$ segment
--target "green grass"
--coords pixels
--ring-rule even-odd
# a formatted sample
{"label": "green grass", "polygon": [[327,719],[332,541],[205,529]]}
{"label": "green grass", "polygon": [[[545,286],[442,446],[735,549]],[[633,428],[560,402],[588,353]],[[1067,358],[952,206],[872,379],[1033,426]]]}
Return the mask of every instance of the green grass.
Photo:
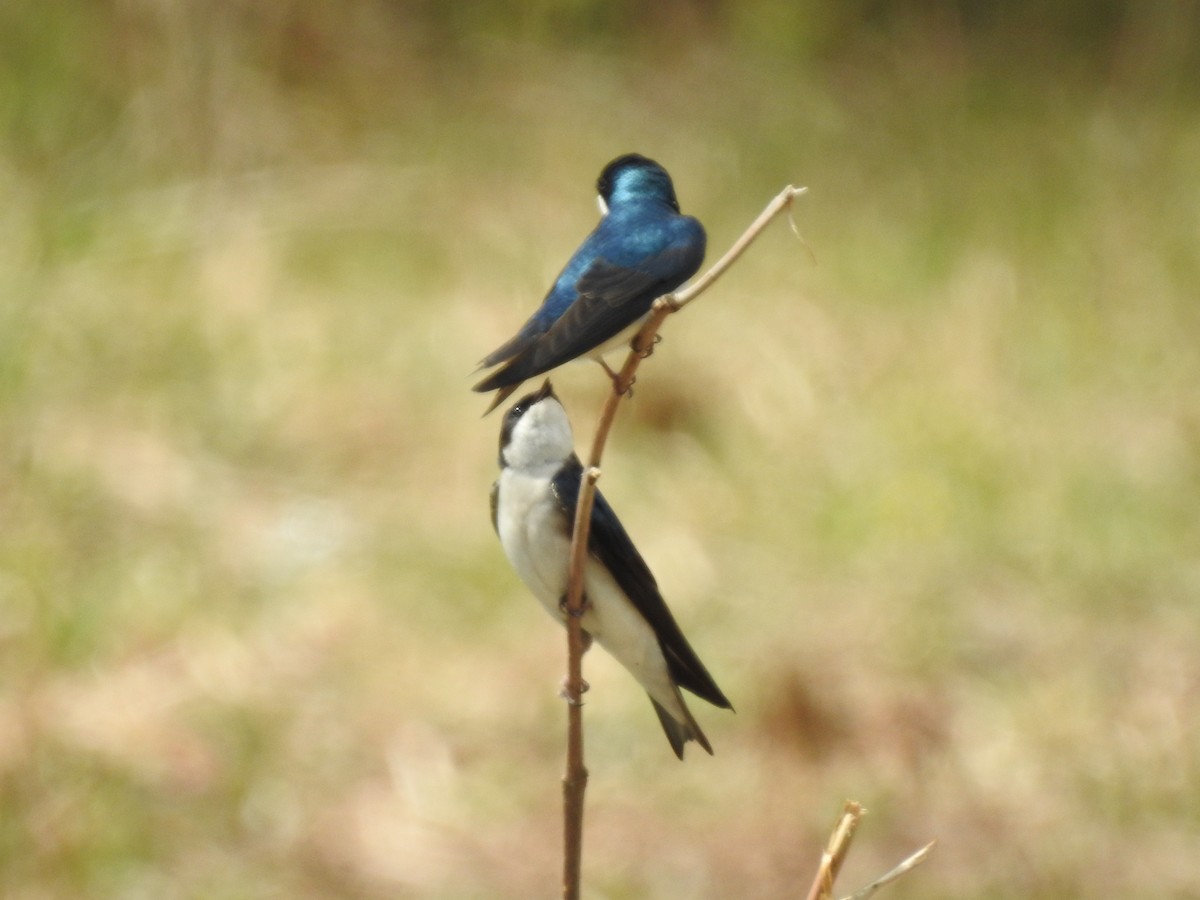
{"label": "green grass", "polygon": [[[0,778],[0,883],[12,898],[552,897],[558,877],[562,637],[507,569],[486,517],[499,422],[468,389],[473,363],[521,322],[594,218],[591,182],[609,157],[636,148],[670,167],[684,208],[706,222],[713,260],[786,182],[810,185],[795,214],[817,264],[779,222],[703,300],[672,321],[615,428],[602,486],[648,559],[684,628],[739,712],[696,710],[718,753],[676,764],[633,681],[600,653],[589,655],[587,884],[594,897],[776,897],[804,889],[841,800],[854,796],[871,810],[841,881],[849,890],[936,836],[934,860],[890,890],[893,897],[1192,896],[1199,890],[1200,778],[1195,607],[1200,591],[1200,305],[1197,101],[1169,30],[1146,30],[1124,55],[1048,54],[992,32],[875,23],[848,36],[843,18],[656,22],[625,52],[615,24],[589,7],[489,28],[365,3],[346,16],[299,4],[286,14],[85,8],[8,11],[0,160]],[[555,375],[584,447],[606,383],[583,365]],[[553,35],[598,33],[570,50]],[[785,38],[812,27],[802,53]]]}

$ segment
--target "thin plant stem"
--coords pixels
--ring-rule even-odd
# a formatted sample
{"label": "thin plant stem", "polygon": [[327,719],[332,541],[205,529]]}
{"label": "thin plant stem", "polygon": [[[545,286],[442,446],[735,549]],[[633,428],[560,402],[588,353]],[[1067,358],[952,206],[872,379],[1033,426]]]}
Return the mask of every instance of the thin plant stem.
{"label": "thin plant stem", "polygon": [[824,852],[816,875],[807,896],[807,900],[831,900],[833,885],[849,850],[852,839],[859,823],[866,812],[860,804],[854,801],[848,800],[831,836]]}
{"label": "thin plant stem", "polygon": [[[854,835],[866,811],[858,802],[847,800],[822,855],[821,861],[807,896],[807,900],[833,900],[833,887],[847,855]],[[928,858],[937,841],[932,841],[908,857],[887,873],[850,895],[842,900],[866,900],[881,889],[914,869]]]}
{"label": "thin plant stem", "polygon": [[909,856],[894,868],[871,883],[850,895],[842,900],[865,900],[873,895],[884,886],[893,882],[925,861],[929,856],[937,842],[931,841],[923,847]]}
{"label": "thin plant stem", "polygon": [[806,188],[789,186],[773,199],[724,256],[688,288],[659,298],[654,302],[650,315],[632,343],[631,350],[613,383],[613,391],[606,399],[596,430],[577,501],[568,574],[568,587],[565,604],[568,645],[568,672],[564,690],[568,707],[568,730],[566,770],[563,777],[564,843],[563,896],[566,900],[576,900],[580,897],[584,800],[588,777],[584,759],[582,716],[582,657],[585,647],[581,619],[586,608],[583,578],[590,528],[590,519],[602,456],[620,401],[627,396],[641,362],[650,355],[660,327],[668,315],[681,309],[714,283],[741,255],[772,219],[790,206],[795,198],[806,192]]}

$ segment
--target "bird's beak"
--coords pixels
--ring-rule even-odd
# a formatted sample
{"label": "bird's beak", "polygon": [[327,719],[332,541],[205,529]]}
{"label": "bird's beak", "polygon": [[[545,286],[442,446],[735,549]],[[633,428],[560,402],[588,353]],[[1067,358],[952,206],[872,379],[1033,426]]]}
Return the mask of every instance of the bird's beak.
{"label": "bird's beak", "polygon": [[540,389],[536,394],[534,398],[535,403],[540,402],[548,398],[553,398],[557,399],[554,393],[551,381],[547,378]]}

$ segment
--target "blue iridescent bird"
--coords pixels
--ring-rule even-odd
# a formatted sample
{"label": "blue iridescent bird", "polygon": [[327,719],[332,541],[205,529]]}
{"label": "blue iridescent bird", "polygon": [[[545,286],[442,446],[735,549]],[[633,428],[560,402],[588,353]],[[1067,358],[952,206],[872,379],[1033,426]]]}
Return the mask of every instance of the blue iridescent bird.
{"label": "blue iridescent bird", "polygon": [[473,387],[476,392],[498,391],[487,412],[494,409],[526,381],[579,357],[594,358],[613,376],[602,355],[630,341],[647,317],[655,299],[678,288],[698,270],[705,256],[706,234],[698,219],[682,215],[669,173],[655,161],[634,153],[616,158],[605,167],[596,183],[603,217],[563,269],[540,306],[513,337],[482,360],[480,368],[502,366]]}

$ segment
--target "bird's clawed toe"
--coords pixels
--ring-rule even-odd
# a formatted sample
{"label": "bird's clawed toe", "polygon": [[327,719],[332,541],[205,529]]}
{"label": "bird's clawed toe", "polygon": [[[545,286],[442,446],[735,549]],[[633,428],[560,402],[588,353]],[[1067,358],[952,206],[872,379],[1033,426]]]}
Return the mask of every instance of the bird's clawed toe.
{"label": "bird's clawed toe", "polygon": [[649,345],[644,347],[640,346],[635,347],[641,359],[645,359],[653,355],[655,348],[662,340],[662,334],[655,333]]}

